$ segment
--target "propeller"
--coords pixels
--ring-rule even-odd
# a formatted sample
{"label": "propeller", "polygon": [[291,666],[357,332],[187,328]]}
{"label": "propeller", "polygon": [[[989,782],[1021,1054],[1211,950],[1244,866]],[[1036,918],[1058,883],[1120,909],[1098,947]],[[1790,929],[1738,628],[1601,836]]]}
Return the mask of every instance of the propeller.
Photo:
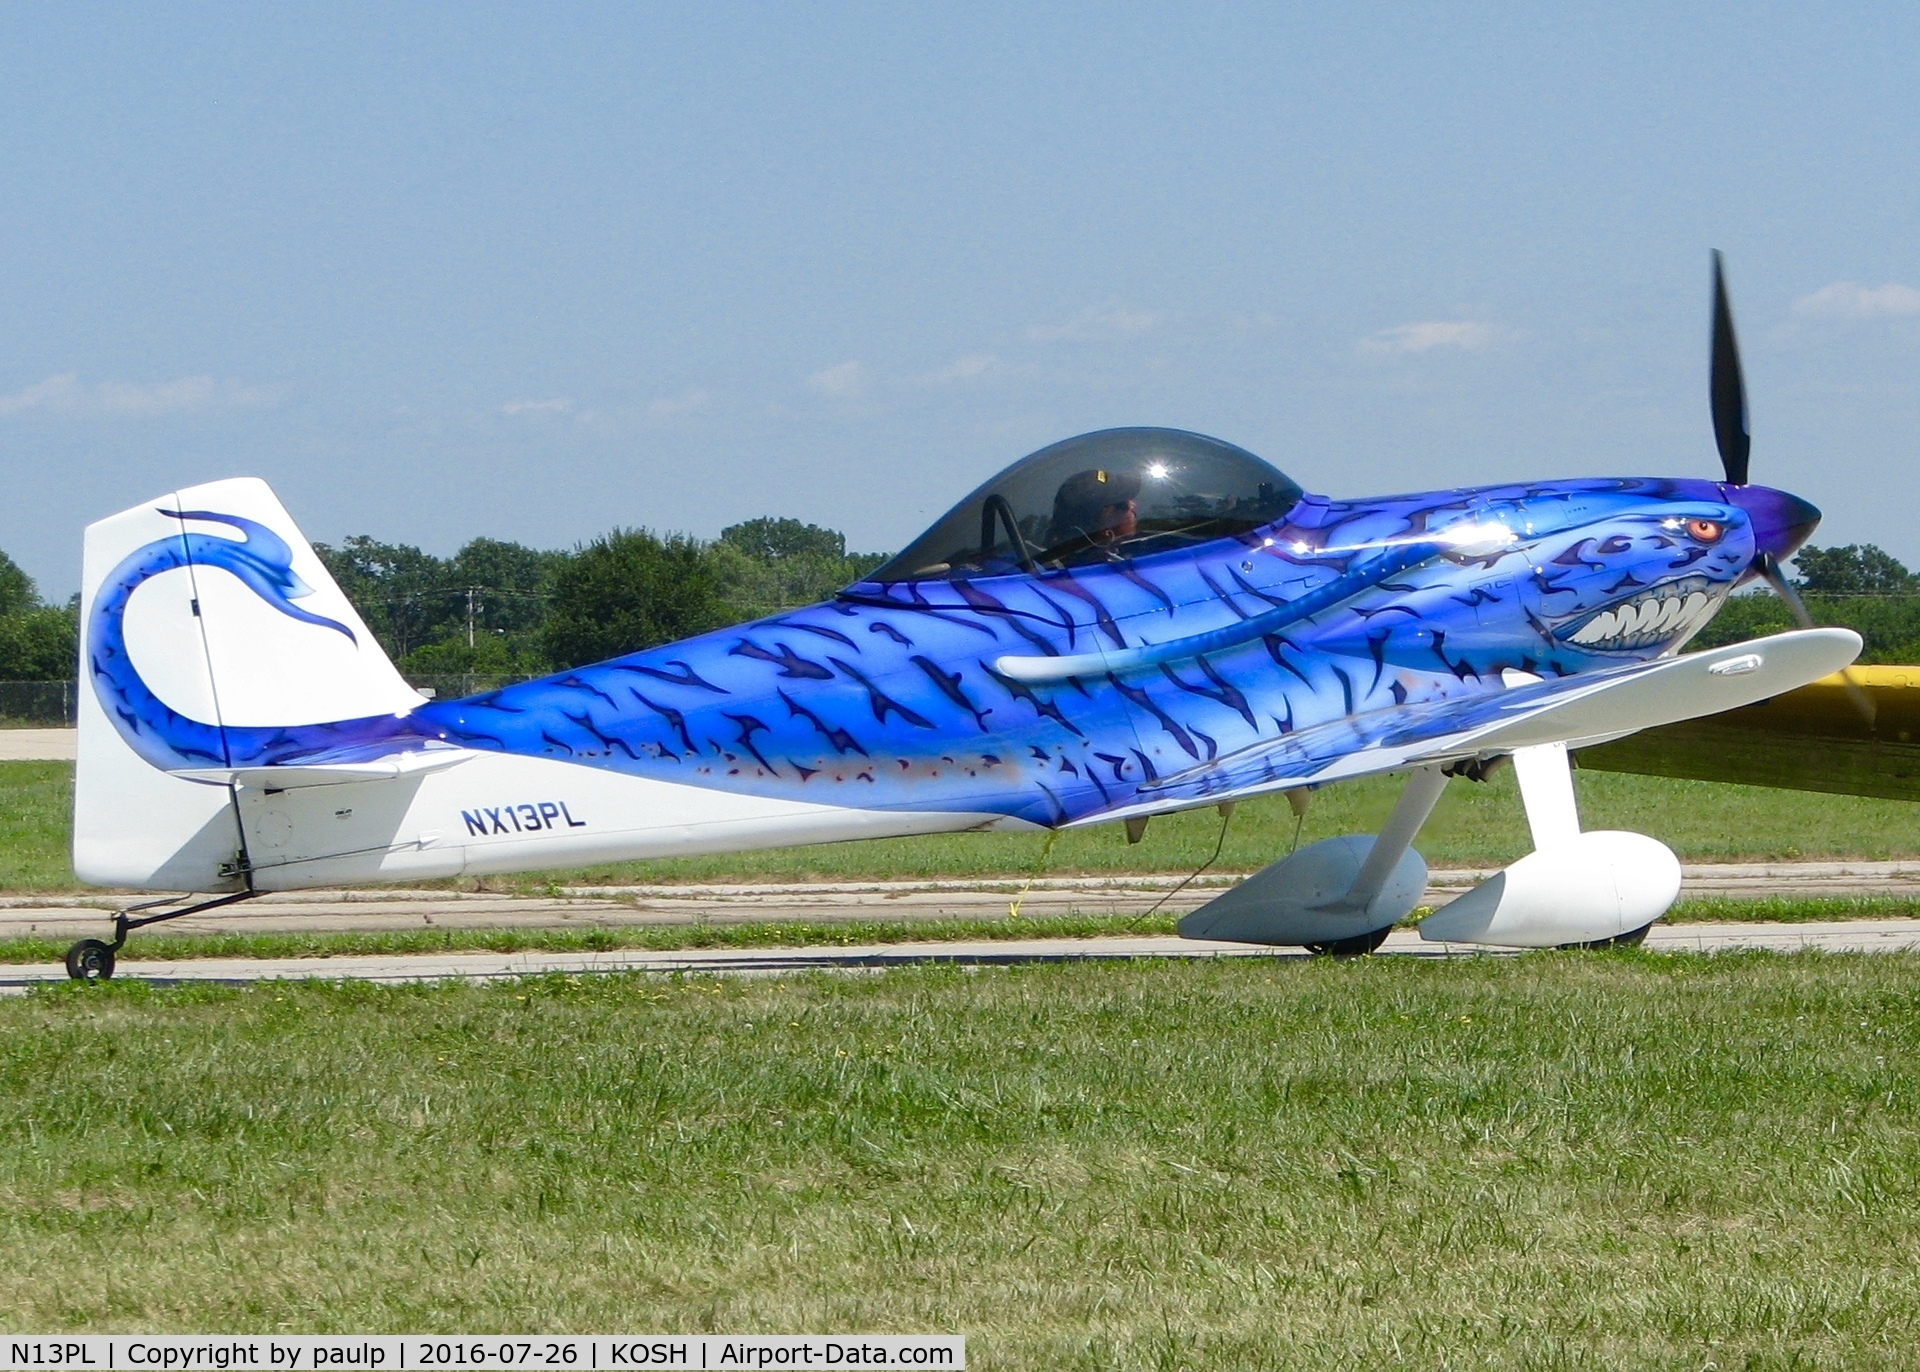
{"label": "propeller", "polygon": [[[1742,486],[1749,484],[1750,429],[1744,377],[1725,278],[1722,252],[1712,252],[1714,290],[1710,382],[1710,406],[1715,439],[1728,485]],[[1763,550],[1755,556],[1753,567],[1786,604],[1801,629],[1817,627],[1798,591],[1772,554]],[[1841,672],[1850,698],[1870,727],[1877,713],[1871,699],[1854,678],[1849,668]]]}
{"label": "propeller", "polygon": [[1711,412],[1715,438],[1728,484],[1748,485],[1749,458],[1751,443],[1747,402],[1739,351],[1725,282],[1722,253],[1712,251],[1714,291],[1710,387]]}

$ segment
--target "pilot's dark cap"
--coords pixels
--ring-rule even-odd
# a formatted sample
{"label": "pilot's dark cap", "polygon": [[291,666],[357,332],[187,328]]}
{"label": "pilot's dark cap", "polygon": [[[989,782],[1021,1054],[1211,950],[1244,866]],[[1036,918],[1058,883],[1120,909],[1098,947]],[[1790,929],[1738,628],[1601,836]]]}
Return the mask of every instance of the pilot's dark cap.
{"label": "pilot's dark cap", "polygon": [[1137,497],[1142,486],[1137,472],[1115,469],[1087,469],[1074,474],[1062,484],[1056,496],[1055,505],[1057,517],[1095,513],[1108,506],[1123,504]]}

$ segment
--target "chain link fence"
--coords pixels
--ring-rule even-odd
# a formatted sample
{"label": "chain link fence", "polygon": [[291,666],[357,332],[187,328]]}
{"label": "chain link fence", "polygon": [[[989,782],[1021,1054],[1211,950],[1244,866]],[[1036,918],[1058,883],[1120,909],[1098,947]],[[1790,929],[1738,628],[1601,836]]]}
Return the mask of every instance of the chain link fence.
{"label": "chain link fence", "polygon": [[77,694],[75,681],[48,681],[0,682],[0,727],[70,727],[76,723]]}

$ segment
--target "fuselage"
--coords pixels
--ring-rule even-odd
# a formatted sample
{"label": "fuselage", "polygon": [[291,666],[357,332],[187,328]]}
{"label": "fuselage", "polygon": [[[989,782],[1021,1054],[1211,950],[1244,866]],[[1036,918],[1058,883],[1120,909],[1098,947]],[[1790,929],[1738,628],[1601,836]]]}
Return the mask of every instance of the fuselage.
{"label": "fuselage", "polygon": [[[1779,491],[1691,480],[1609,479],[1496,486],[1359,500],[1299,495],[1244,453],[1233,458],[1273,515],[1170,547],[1152,544],[1205,524],[1140,535],[1134,555],[1082,538],[1051,563],[994,529],[1041,526],[984,487],[985,522],[963,501],[957,528],[978,530],[985,552],[926,562],[951,517],[872,579],[812,606],[457,701],[396,700],[381,713],[338,718],[310,712],[324,690],[280,712],[274,665],[223,630],[213,676],[223,720],[155,693],[125,619],[148,587],[198,585],[188,625],[217,591],[216,629],[247,609],[290,627],[277,671],[378,655],[363,632],[312,607],[325,603],[296,570],[298,534],[263,489],[237,482],[198,490],[256,511],[155,507],[115,517],[184,531],[125,545],[90,595],[85,638],[100,727],[117,736],[131,766],[171,780],[192,863],[127,846],[103,811],[75,852],[87,879],[174,889],[286,888],[344,881],[383,881],[974,827],[1057,827],[1232,798],[1264,785],[1244,761],[1286,751],[1288,785],[1389,738],[1418,708],[1501,691],[1505,671],[1564,677],[1676,652],[1754,570],[1757,553],[1790,554],[1818,513]],[[103,805],[148,784],[125,768],[83,788]],[[398,758],[424,764],[392,781],[355,779]],[[227,846],[217,805],[231,791],[239,854]],[[1244,512],[1249,500],[1236,494],[1214,507]],[[179,643],[176,671],[201,651]]]}
{"label": "fuselage", "polygon": [[[1505,669],[1555,677],[1673,652],[1700,629],[1750,570],[1756,549],[1754,521],[1718,482],[1652,479],[1575,481],[1477,488],[1351,502],[1305,496],[1280,523],[1209,546],[1105,565],[906,584],[864,583],[825,603],[467,699],[421,706],[409,726],[445,741],[728,791],[873,809],[993,813],[1054,827],[1130,806],[1139,788],[1268,738],[1405,704],[1498,689]],[[1103,655],[1112,669],[1034,683],[1008,661]],[[1208,635],[1240,642],[1147,665],[1126,665],[1130,651]],[[1244,628],[1328,589],[1360,588],[1326,608],[1260,633]]]}

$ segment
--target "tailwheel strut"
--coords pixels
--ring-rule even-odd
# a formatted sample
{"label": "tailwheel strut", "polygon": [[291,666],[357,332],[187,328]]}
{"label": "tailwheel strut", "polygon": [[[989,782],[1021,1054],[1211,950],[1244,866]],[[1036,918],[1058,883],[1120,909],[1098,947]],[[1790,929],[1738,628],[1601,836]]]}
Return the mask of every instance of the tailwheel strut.
{"label": "tailwheel strut", "polygon": [[65,964],[70,978],[81,981],[100,981],[110,979],[115,971],[117,953],[123,947],[130,932],[141,927],[204,912],[253,898],[256,892],[248,890],[177,909],[133,918],[142,912],[175,903],[178,896],[134,906],[115,914],[114,938],[111,943],[96,939],[81,939],[66,951]]}

